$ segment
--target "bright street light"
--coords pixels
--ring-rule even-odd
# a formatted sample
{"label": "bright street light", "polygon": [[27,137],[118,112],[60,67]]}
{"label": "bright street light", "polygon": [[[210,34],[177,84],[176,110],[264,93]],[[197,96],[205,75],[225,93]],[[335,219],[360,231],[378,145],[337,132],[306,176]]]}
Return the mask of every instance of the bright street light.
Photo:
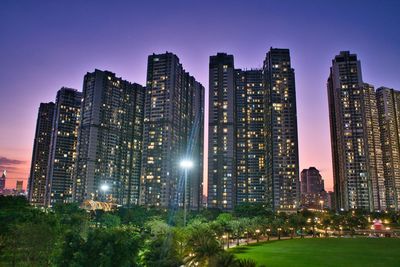
{"label": "bright street light", "polygon": [[187,159],[183,159],[182,161],[181,159],[180,166],[181,168],[186,169],[191,169],[193,166],[193,162],[191,160]]}
{"label": "bright street light", "polygon": [[100,187],[100,189],[104,192],[108,191],[110,188],[111,187],[107,184],[102,184]]}

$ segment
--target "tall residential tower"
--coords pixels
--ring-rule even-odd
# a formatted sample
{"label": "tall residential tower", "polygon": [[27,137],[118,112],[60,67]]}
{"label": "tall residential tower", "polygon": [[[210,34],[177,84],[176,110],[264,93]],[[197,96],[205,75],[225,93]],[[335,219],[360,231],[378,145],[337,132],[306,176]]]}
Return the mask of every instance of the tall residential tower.
{"label": "tall residential tower", "polygon": [[50,150],[53,117],[55,104],[52,102],[48,103],[41,103],[39,108],[36,126],[31,165],[28,188],[28,201],[34,205],[44,206],[46,198],[46,186],[48,170],[48,162]]}
{"label": "tall residential tower", "polygon": [[267,54],[264,63],[265,87],[265,117],[266,155],[265,159],[266,177],[266,196],[268,205],[275,210],[289,210],[296,209],[299,204],[300,189],[299,186],[299,166],[298,143],[296,102],[295,79],[294,69],[291,67],[290,54],[289,49],[281,49],[271,48]]}
{"label": "tall residential tower", "polygon": [[[204,87],[185,71],[175,54],[167,52],[163,54],[153,54],[148,57],[147,78],[145,97],[145,112],[144,119],[142,169],[140,192],[140,203],[147,206],[167,207],[172,206],[181,206],[185,204],[191,209],[196,209],[200,208],[202,179],[203,120]],[[183,177],[184,171],[180,166],[180,162],[185,159],[193,161],[193,168],[189,170],[186,185]]]}
{"label": "tall residential tower", "polygon": [[74,165],[76,160],[76,154],[78,130],[80,114],[80,109],[82,93],[74,89],[62,87],[57,93],[55,107],[55,113],[53,119],[53,125],[49,159],[48,163],[47,186],[46,192],[47,204],[51,206],[57,203],[68,203],[72,202],[73,176]]}
{"label": "tall residential tower", "polygon": [[383,168],[377,107],[374,88],[368,84],[364,84],[362,79],[360,62],[355,54],[345,51],[336,56],[332,63],[328,80],[328,93],[331,136],[332,154],[334,177],[334,188],[336,196],[337,208],[347,210],[358,209],[371,211],[385,209],[385,202]]}
{"label": "tall residential tower", "polygon": [[247,70],[241,70],[235,70],[235,109],[236,131],[236,154],[237,184],[237,194],[236,199],[238,204],[246,202],[253,202],[264,203],[266,198],[265,189],[265,142],[264,129],[265,125],[264,120],[264,94],[263,71],[259,69]]}
{"label": "tall residential tower", "polygon": [[213,208],[219,208],[225,210],[229,210],[233,209],[236,202],[236,136],[235,101],[235,88],[234,84],[235,78],[234,62],[233,55],[229,55],[224,53],[220,53],[210,57],[209,68],[209,124],[208,135],[209,139],[208,150],[208,207]]}
{"label": "tall residential tower", "polygon": [[379,115],[379,120],[381,131],[381,141],[383,153],[383,165],[385,181],[386,193],[387,209],[399,211],[400,207],[400,92],[386,87],[379,87],[376,92]]}
{"label": "tall residential tower", "polygon": [[76,170],[74,177],[74,192],[75,200],[82,201],[86,199],[105,200],[122,205],[138,204],[142,142],[143,113],[144,101],[144,90],[141,85],[129,82],[117,77],[113,72],[97,70],[85,75],[83,85],[83,96],[81,110],[81,121],[78,136],[78,148]]}

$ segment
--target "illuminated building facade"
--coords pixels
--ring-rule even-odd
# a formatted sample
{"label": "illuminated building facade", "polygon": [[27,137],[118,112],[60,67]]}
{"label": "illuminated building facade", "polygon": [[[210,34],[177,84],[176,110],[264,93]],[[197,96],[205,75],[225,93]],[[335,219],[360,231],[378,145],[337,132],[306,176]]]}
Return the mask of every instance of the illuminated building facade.
{"label": "illuminated building facade", "polygon": [[236,175],[237,171],[236,166],[236,130],[235,107],[235,84],[234,86],[235,77],[234,60],[233,55],[229,55],[224,53],[220,53],[210,57],[209,68],[209,131],[208,135],[209,139],[208,150],[208,208],[218,208],[224,210],[232,210],[236,203]]}
{"label": "illuminated building facade", "polygon": [[74,175],[74,200],[81,202],[87,199],[104,200],[122,205],[131,205],[138,204],[142,143],[144,90],[141,85],[129,82],[117,77],[113,72],[97,70],[84,76],[80,127],[78,135],[78,148],[76,168]]}
{"label": "illuminated building facade", "polygon": [[360,62],[355,54],[345,51],[336,56],[332,63],[328,80],[328,93],[331,135],[332,154],[334,177],[334,190],[336,195],[337,209],[351,210],[358,209],[371,211],[385,209],[385,197],[382,155],[377,107],[374,89],[371,85],[363,83],[362,79]]}
{"label": "illuminated building facade", "polygon": [[53,121],[53,125],[49,158],[48,165],[47,186],[46,191],[47,205],[51,206],[57,203],[69,203],[73,201],[72,197],[73,183],[73,172],[76,159],[76,152],[80,112],[82,93],[74,89],[62,87],[57,93]]}
{"label": "illuminated building facade", "polygon": [[383,155],[383,165],[385,181],[387,209],[399,211],[400,201],[400,92],[390,88],[379,87],[376,92],[380,126],[381,132],[381,140]]}
{"label": "illuminated building facade", "polygon": [[267,204],[274,210],[289,210],[296,209],[299,204],[300,191],[299,184],[299,168],[298,145],[297,122],[296,103],[295,80],[294,70],[291,66],[290,55],[289,49],[281,49],[271,48],[267,54],[264,63],[265,87],[265,117],[266,155],[265,159],[266,187],[265,191]]}
{"label": "illuminated building facade", "polygon": [[52,128],[52,124],[55,104],[52,102],[48,103],[41,103],[39,108],[36,126],[31,165],[28,189],[28,199],[31,204],[41,206],[45,206],[46,194],[46,186],[48,170],[48,161],[49,157]]}
{"label": "illuminated building facade", "polygon": [[[203,123],[204,87],[185,71],[175,54],[167,52],[163,54],[153,54],[148,57],[147,82],[145,96],[145,108],[143,138],[143,148],[140,191],[140,204],[148,206],[166,207],[175,206],[182,206],[185,199],[190,202],[185,204],[192,209],[197,209],[201,206],[203,162]],[[184,183],[183,170],[180,166],[180,161],[188,157],[193,163],[193,167],[188,172],[188,179],[186,184]],[[183,196],[186,191],[187,198]]]}
{"label": "illuminated building facade", "polygon": [[237,69],[235,72],[235,109],[236,131],[236,148],[237,190],[237,203],[250,202],[257,202],[261,203],[265,202],[265,189],[264,185],[265,173],[265,152],[264,119],[264,94],[263,71],[258,69],[252,70],[241,70]]}

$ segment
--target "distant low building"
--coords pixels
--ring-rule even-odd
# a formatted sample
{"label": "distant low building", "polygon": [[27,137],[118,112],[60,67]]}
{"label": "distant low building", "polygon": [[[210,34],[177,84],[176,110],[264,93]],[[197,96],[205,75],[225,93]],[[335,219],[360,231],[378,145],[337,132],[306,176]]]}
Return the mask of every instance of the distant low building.
{"label": "distant low building", "polygon": [[335,202],[336,204],[335,196],[334,192],[330,191],[329,191],[327,195],[327,205],[328,209],[335,210],[336,210],[336,206]]}
{"label": "distant low building", "polygon": [[16,191],[20,193],[24,192],[23,191],[23,181],[18,180],[16,183]]}
{"label": "distant low building", "polygon": [[319,170],[314,167],[307,168],[309,169],[304,169],[301,173],[301,205],[303,208],[318,209],[324,209],[328,208],[328,202],[329,194],[325,191],[324,186],[324,181],[321,176]]}
{"label": "distant low building", "polygon": [[3,173],[1,177],[0,178],[0,191],[4,190],[5,189],[6,175],[6,170],[3,170]]}

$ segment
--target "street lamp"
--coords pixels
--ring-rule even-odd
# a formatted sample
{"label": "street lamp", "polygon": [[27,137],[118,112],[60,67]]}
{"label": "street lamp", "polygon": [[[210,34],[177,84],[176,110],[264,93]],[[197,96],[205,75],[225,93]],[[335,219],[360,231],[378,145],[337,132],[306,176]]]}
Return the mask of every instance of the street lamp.
{"label": "street lamp", "polygon": [[322,200],[319,201],[321,207],[321,211],[323,211],[323,209],[324,201]]}
{"label": "street lamp", "polygon": [[180,161],[180,166],[184,171],[184,221],[183,225],[186,226],[187,212],[188,197],[188,193],[189,193],[187,189],[188,184],[187,183],[188,174],[188,170],[192,168],[193,166],[193,161],[189,159],[184,159]]}
{"label": "street lamp", "polygon": [[282,228],[277,228],[278,232],[278,240],[282,239],[281,238],[281,232]]}
{"label": "street lamp", "polygon": [[259,241],[259,237],[260,231],[261,230],[257,229],[255,230],[257,239],[257,244]]}

